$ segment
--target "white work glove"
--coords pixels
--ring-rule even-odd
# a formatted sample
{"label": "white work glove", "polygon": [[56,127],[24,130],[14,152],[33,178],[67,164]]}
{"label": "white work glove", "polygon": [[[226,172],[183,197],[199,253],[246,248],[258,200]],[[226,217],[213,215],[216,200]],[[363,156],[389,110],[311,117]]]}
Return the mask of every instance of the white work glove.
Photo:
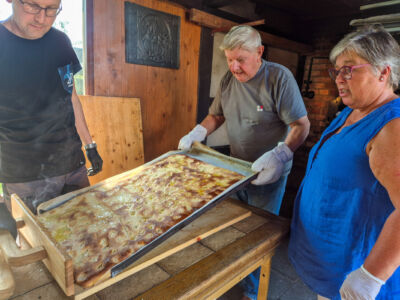
{"label": "white work glove", "polygon": [[378,294],[382,285],[386,283],[385,282],[369,273],[362,265],[360,268],[348,274],[340,289],[340,293],[342,300],[374,300]]}
{"label": "white work glove", "polygon": [[200,142],[204,140],[207,134],[207,129],[201,125],[199,124],[195,126],[191,132],[180,139],[178,147],[178,149],[185,150],[187,150],[191,148],[193,142],[196,141]]}
{"label": "white work glove", "polygon": [[252,184],[257,185],[262,185],[277,182],[282,175],[284,171],[285,163],[293,159],[293,153],[289,147],[285,143],[281,142],[273,149],[265,153],[256,160],[252,165],[252,170],[256,172],[260,172],[255,180],[252,181]]}

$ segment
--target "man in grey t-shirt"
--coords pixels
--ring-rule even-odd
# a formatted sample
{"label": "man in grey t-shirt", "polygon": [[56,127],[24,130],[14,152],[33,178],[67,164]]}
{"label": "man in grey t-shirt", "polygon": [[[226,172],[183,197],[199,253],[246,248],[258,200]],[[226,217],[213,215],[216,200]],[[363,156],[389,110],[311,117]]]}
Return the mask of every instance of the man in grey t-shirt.
{"label": "man in grey t-shirt", "polygon": [[[253,162],[252,169],[259,173],[257,178],[249,185],[237,193],[239,199],[249,204],[264,209],[278,215],[284,193],[287,179],[292,163],[293,153],[304,141],[308,134],[310,125],[305,107],[296,82],[290,71],[282,65],[264,61],[261,57],[264,49],[259,33],[250,26],[235,26],[227,33],[220,48],[225,53],[230,71],[223,77],[215,98],[210,108],[207,117],[179,142],[178,149],[189,149],[194,141],[202,141],[226,121],[232,156],[245,160]],[[259,275],[254,272],[244,280],[245,297],[256,300]]]}
{"label": "man in grey t-shirt", "polygon": [[210,108],[207,117],[188,134],[181,139],[178,148],[183,149],[189,149],[194,141],[201,141],[226,121],[227,131],[231,149],[231,155],[241,159],[253,162],[252,169],[260,173],[258,177],[248,186],[237,194],[239,199],[278,215],[286,184],[287,177],[291,168],[293,153],[304,141],[309,131],[309,123],[306,110],[295,79],[289,70],[281,65],[265,61],[261,57],[264,49],[259,33],[250,26],[236,26],[231,29],[224,39],[220,49],[224,50],[230,70],[222,79],[215,98]]}

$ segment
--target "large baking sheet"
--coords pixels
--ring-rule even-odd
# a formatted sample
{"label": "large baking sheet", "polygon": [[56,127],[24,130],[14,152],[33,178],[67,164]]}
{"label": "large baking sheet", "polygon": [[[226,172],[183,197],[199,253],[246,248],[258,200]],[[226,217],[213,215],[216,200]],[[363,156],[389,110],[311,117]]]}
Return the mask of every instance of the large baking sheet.
{"label": "large baking sheet", "polygon": [[224,155],[209,148],[199,143],[195,143],[189,151],[170,151],[147,163],[144,165],[150,165],[169,156],[176,154],[184,154],[188,156],[216,166],[237,172],[245,177],[231,186],[215,197],[205,205],[194,212],[190,215],[173,226],[148,244],[143,247],[126,259],[113,267],[111,270],[111,276],[113,277],[117,275],[138,259],[185,226],[227,197],[237,191],[241,189],[251,181],[257,174],[251,170],[251,163],[238,159]]}

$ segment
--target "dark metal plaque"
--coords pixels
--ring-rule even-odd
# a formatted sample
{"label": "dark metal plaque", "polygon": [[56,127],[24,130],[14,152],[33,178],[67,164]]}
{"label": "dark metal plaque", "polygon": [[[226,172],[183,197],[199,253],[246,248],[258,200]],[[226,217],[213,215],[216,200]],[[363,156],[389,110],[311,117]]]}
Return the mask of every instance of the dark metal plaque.
{"label": "dark metal plaque", "polygon": [[125,25],[126,47],[126,62],[136,64],[179,69],[179,64],[180,25],[180,16],[173,15],[158,11],[129,2],[125,2]]}

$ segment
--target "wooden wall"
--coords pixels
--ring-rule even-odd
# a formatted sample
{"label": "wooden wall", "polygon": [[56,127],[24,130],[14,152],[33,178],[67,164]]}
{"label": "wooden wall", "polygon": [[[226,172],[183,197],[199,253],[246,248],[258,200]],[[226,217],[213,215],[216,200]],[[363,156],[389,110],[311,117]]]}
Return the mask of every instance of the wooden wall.
{"label": "wooden wall", "polygon": [[[124,12],[124,0],[87,0],[87,17],[88,85],[87,90],[92,96],[135,97],[141,99],[145,161],[148,161],[168,151],[176,149],[179,139],[191,129],[196,123],[198,84],[198,67],[201,27],[190,22],[186,19],[185,10],[181,7],[165,1],[153,0],[133,0],[134,3],[167,13],[176,15],[181,17],[180,35],[180,66],[179,70],[173,69],[131,64],[125,63],[125,35]],[[131,124],[125,124],[128,128]]]}

